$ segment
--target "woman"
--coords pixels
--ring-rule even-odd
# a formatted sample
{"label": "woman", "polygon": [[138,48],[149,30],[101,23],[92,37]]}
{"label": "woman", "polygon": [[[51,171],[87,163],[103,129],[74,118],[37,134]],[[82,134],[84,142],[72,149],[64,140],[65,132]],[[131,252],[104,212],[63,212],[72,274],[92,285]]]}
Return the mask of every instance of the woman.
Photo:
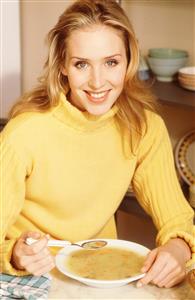
{"label": "woman", "polygon": [[[174,168],[174,164],[171,147],[166,128],[162,120],[154,111],[154,100],[152,94],[136,79],[139,61],[139,53],[135,35],[131,25],[124,12],[114,0],[80,0],[71,5],[61,16],[58,22],[48,35],[49,51],[44,73],[37,88],[21,98],[11,111],[11,119],[2,134],[2,191],[3,209],[1,263],[2,272],[19,275],[29,274],[41,275],[51,270],[54,266],[53,256],[47,246],[48,237],[75,241],[92,238],[116,238],[114,215],[131,182],[139,202],[151,217],[158,230],[157,241],[158,247],[150,252],[142,269],[147,274],[138,282],[138,286],[153,283],[160,287],[171,287],[184,279],[186,263],[190,261],[195,251],[193,224],[193,211],[188,205],[181,191]],[[37,239],[36,243],[30,246],[24,242],[29,237]]]}

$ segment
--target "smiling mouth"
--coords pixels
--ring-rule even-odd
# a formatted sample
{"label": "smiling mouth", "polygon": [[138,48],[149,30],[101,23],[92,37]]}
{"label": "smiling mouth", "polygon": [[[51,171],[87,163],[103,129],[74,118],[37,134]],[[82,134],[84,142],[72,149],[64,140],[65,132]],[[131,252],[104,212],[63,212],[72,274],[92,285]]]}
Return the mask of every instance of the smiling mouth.
{"label": "smiling mouth", "polygon": [[111,90],[106,90],[108,91],[99,92],[95,92],[85,91],[85,92],[87,95],[88,99],[92,102],[97,103],[104,102],[106,99],[110,91]]}

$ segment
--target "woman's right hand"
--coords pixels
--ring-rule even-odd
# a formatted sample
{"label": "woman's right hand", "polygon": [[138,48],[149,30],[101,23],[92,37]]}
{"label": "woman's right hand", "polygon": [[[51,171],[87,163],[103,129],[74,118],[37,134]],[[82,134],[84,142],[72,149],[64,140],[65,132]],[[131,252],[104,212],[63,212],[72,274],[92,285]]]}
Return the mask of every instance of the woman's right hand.
{"label": "woman's right hand", "polygon": [[[55,267],[54,258],[51,254],[47,246],[48,238],[47,234],[41,238],[41,234],[37,232],[27,232],[23,234],[22,234],[14,246],[12,254],[12,258],[11,262],[14,267],[19,270],[25,270],[32,274],[36,276],[40,276],[45,274]],[[28,237],[33,238],[39,240],[31,245],[26,245],[25,241]]]}

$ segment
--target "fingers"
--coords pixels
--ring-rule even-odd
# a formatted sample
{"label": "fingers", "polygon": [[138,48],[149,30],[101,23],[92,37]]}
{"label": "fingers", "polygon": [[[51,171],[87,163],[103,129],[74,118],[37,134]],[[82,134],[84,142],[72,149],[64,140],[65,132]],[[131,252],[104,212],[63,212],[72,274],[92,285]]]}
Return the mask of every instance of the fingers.
{"label": "fingers", "polygon": [[[48,240],[47,236],[44,236],[44,237],[40,239],[36,242],[29,246],[28,244],[27,247],[28,250],[27,250],[30,254],[31,255],[35,255],[41,251],[45,248],[47,247]],[[26,247],[26,244],[25,245]]]}
{"label": "fingers", "polygon": [[148,254],[144,263],[144,265],[141,270],[143,272],[147,272],[150,268],[154,262],[156,258],[158,251],[158,249],[157,248],[149,252],[149,254]]}
{"label": "fingers", "polygon": [[161,285],[161,283],[168,279],[168,281],[172,278],[171,274],[173,275],[178,273],[178,274],[182,271],[180,266],[178,266],[177,261],[175,261],[172,257],[172,259],[166,256],[168,255],[164,255],[165,258],[164,259],[168,262],[165,265],[165,266],[153,280],[153,283],[159,286]]}
{"label": "fingers", "polygon": [[42,251],[37,253],[38,254],[30,255],[23,255],[20,259],[20,264],[24,266],[27,270],[27,267],[29,264],[36,263],[42,260],[43,260],[49,256],[50,256],[50,253],[48,249],[46,248],[45,247]]}
{"label": "fingers", "polygon": [[25,243],[26,238],[28,237],[32,237],[34,238],[40,236],[40,234],[33,234],[33,236],[30,232],[29,234],[24,234],[18,241],[15,251],[18,256],[25,255],[34,255],[41,251],[43,249],[47,246],[48,239],[47,236],[44,236],[44,237],[40,239],[36,242],[31,245],[30,246]]}
{"label": "fingers", "polygon": [[143,278],[137,283],[137,287],[140,287],[154,281],[155,279],[159,274],[159,270],[161,270],[161,273],[164,270],[167,264],[167,261],[165,257],[163,256],[158,256],[153,264],[149,270]]}
{"label": "fingers", "polygon": [[150,282],[155,284],[160,287],[171,287],[184,279],[186,275],[186,270],[185,266],[190,256],[189,253],[190,253],[189,248],[185,242],[180,239],[176,238],[177,239],[171,239],[165,244],[150,252],[148,256],[142,269],[143,272],[147,272],[145,276],[137,283],[137,287],[150,283]]}
{"label": "fingers", "polygon": [[[166,251],[161,247],[155,257],[154,253],[151,251],[146,260],[145,264],[146,270],[148,267],[148,270],[145,276],[137,283],[137,287],[140,287],[149,283],[153,283],[159,287],[164,287],[168,288],[171,287],[180,282],[185,278],[186,274],[185,268],[185,264],[180,264],[178,260],[175,256],[173,256],[170,252]],[[155,248],[154,251],[156,250]],[[152,267],[151,265],[152,262]],[[143,267],[142,270],[144,269]]]}
{"label": "fingers", "polygon": [[36,276],[40,276],[48,272],[53,268],[55,267],[54,259],[52,255],[48,252],[46,256],[45,253],[40,253],[35,256],[34,256],[33,260],[29,260],[29,258],[28,256],[25,262],[24,262],[26,270]]}
{"label": "fingers", "polygon": [[[44,237],[40,238],[40,233],[36,232],[24,232],[26,233],[22,234],[18,241],[15,245],[13,249],[12,260],[13,265],[18,269],[23,270],[23,269],[37,276],[46,273],[52,269],[55,265],[53,256],[51,255],[49,250],[47,247],[48,240],[48,236],[46,234]],[[35,238],[33,239],[38,239],[37,242],[36,242],[31,245],[26,245],[25,241],[27,237]]]}
{"label": "fingers", "polygon": [[31,273],[35,276],[41,276],[51,271],[55,266],[55,265],[56,264],[52,263],[48,265],[47,265],[44,267],[33,272]]}
{"label": "fingers", "polygon": [[[146,272],[150,269],[155,260],[157,256],[158,250],[158,248],[155,249],[149,252],[144,263],[144,265],[141,269],[141,272],[145,273]],[[143,284],[143,280],[145,277],[147,282],[148,279],[146,274],[143,278],[143,279],[138,281],[136,286],[139,287],[141,287],[144,283]]]}
{"label": "fingers", "polygon": [[20,241],[21,239],[24,243],[26,239],[30,237],[35,239],[39,239],[41,236],[42,235],[38,232],[30,231],[26,231],[28,232],[24,232],[20,237]]}
{"label": "fingers", "polygon": [[171,272],[161,280],[160,280],[155,284],[158,285],[160,287],[170,288],[171,287],[182,281],[185,277],[186,275],[186,271],[184,268],[182,271],[180,267],[178,267],[173,271]]}

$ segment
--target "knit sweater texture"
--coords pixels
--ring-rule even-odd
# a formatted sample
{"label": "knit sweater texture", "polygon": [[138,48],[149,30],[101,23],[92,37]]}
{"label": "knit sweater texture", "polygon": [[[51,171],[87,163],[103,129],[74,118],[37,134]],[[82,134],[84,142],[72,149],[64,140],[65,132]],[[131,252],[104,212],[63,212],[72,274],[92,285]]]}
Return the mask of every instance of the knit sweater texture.
{"label": "knit sweater texture", "polygon": [[139,203],[151,217],[158,231],[157,244],[162,245],[172,238],[180,237],[188,243],[192,252],[192,259],[190,263],[195,260],[195,229],[193,225],[193,211],[184,197],[179,184],[175,170],[171,144],[163,120],[157,114],[147,111],[147,132],[141,140],[135,153],[131,155],[125,155],[125,147],[128,143],[126,137],[122,135],[116,120],[117,107],[115,106],[108,112],[101,116],[93,116],[86,112],[81,112],[67,101],[64,95],[61,95],[59,105],[47,113],[30,112],[20,114],[9,122],[1,134],[0,176],[1,188],[1,237],[0,260],[1,272],[10,274],[23,275],[27,273],[15,269],[10,262],[13,246],[20,235],[27,230],[50,234],[51,238],[69,240],[73,242],[91,238],[116,238],[116,230],[114,220],[114,215],[131,183]]}

